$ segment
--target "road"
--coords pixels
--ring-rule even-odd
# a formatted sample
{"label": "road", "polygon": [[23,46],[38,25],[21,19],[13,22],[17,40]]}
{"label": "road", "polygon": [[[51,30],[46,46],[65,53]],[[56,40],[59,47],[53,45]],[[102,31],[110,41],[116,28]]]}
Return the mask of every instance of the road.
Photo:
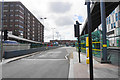
{"label": "road", "polygon": [[68,78],[69,70],[69,63],[68,59],[65,59],[65,56],[70,53],[72,52],[72,48],[62,47],[63,48],[59,48],[46,51],[42,52],[38,53],[40,54],[35,55],[25,58],[9,63],[5,64],[3,64],[2,69],[3,74],[2,77],[5,78]]}

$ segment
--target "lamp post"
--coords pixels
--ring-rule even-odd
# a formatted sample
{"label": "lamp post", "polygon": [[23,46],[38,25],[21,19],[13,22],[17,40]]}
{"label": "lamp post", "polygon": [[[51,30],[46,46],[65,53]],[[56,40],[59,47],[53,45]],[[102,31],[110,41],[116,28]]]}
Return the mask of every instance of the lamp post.
{"label": "lamp post", "polygon": [[51,28],[53,31],[53,41],[54,39],[54,29],[56,28]]}
{"label": "lamp post", "polygon": [[43,20],[43,26],[44,24],[44,20],[47,19],[46,17],[42,18],[42,17],[39,19]]}
{"label": "lamp post", "polygon": [[[46,17],[42,18],[42,17],[39,19],[43,20],[43,25],[45,28],[44,20],[47,19]],[[41,42],[44,42],[44,38],[43,41]]]}

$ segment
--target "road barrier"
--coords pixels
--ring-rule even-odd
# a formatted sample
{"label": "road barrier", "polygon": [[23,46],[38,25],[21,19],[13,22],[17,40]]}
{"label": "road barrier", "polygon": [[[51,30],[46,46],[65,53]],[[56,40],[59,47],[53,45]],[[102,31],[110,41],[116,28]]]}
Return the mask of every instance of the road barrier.
{"label": "road barrier", "polygon": [[60,46],[54,46],[50,47],[47,47],[49,48],[43,47],[37,48],[33,48],[25,50],[21,50],[13,51],[8,51],[7,53],[7,50],[4,54],[3,58],[7,59],[11,58],[25,55],[30,54],[36,52],[48,50],[58,48]]}

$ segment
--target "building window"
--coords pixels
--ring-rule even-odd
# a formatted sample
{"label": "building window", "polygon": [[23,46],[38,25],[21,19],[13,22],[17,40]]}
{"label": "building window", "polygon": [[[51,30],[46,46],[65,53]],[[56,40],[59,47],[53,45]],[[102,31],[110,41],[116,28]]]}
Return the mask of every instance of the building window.
{"label": "building window", "polygon": [[16,14],[15,16],[20,16]]}
{"label": "building window", "polygon": [[13,7],[15,5],[11,4],[10,7]]}
{"label": "building window", "polygon": [[113,24],[111,24],[111,29],[113,29]]}
{"label": "building window", "polygon": [[116,28],[116,23],[114,23],[114,28]]}
{"label": "building window", "polygon": [[115,9],[112,13],[114,14],[115,13]]}
{"label": "building window", "polygon": [[27,38],[30,39],[30,37]]}
{"label": "building window", "polygon": [[20,28],[25,28],[23,26],[19,25]]}
{"label": "building window", "polygon": [[15,20],[15,22],[18,22],[20,20]]}
{"label": "building window", "polygon": [[120,19],[120,11],[119,13],[119,21]]}
{"label": "building window", "polygon": [[109,16],[109,24],[111,24],[111,20]]}
{"label": "building window", "polygon": [[28,16],[30,16],[30,13],[28,13]]}
{"label": "building window", "polygon": [[5,18],[7,15],[4,15]]}
{"label": "building window", "polygon": [[9,16],[14,16],[12,14]]}
{"label": "building window", "polygon": [[7,25],[4,25],[4,27],[7,27]]}
{"label": "building window", "polygon": [[19,6],[23,11],[24,9],[20,4]]}
{"label": "building window", "polygon": [[18,16],[22,19],[23,19],[25,18],[20,15]]}
{"label": "building window", "polygon": [[27,30],[30,31],[30,29]]}
{"label": "building window", "polygon": [[3,12],[8,12],[8,10],[4,10]]}
{"label": "building window", "polygon": [[20,35],[23,35],[23,31],[21,31],[19,30]]}
{"label": "building window", "polygon": [[115,17],[116,15],[116,21],[118,21],[118,13],[116,13]]}
{"label": "building window", "polygon": [[18,27],[20,25],[15,25],[15,27]]}
{"label": "building window", "polygon": [[114,23],[114,15],[112,15],[112,20]]}
{"label": "building window", "polygon": [[18,21],[23,24],[24,22],[20,20]]}
{"label": "building window", "polygon": [[13,10],[10,10],[10,12],[13,12]]}
{"label": "building window", "polygon": [[28,33],[28,37],[30,34],[31,33]]}
{"label": "building window", "polygon": [[9,26],[12,27],[12,25]]}
{"label": "building window", "polygon": [[20,10],[15,10],[17,12]]}
{"label": "building window", "polygon": [[17,3],[16,6],[19,6]]}
{"label": "building window", "polygon": [[8,5],[4,5],[4,7],[8,7]]}
{"label": "building window", "polygon": [[27,26],[30,27],[30,25]]}
{"label": "building window", "polygon": [[4,20],[4,22],[7,22],[7,20]]}
{"label": "building window", "polygon": [[107,19],[107,25],[108,23],[108,17]]}
{"label": "building window", "polygon": [[13,20],[10,20],[10,22],[13,22]]}

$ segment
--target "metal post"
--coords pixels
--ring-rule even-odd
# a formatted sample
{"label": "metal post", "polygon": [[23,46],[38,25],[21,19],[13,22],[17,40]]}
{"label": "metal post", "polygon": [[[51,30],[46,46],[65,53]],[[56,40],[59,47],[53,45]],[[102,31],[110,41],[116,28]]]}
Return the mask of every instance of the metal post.
{"label": "metal post", "polygon": [[78,37],[78,50],[79,60],[79,64],[81,62],[80,59],[80,39],[79,38],[81,37]]}
{"label": "metal post", "polygon": [[102,51],[103,57],[102,55],[103,59],[102,57],[102,62],[107,62],[107,48],[106,35],[106,21],[105,8],[105,2],[102,2],[105,0],[101,0],[100,4],[101,14],[101,18],[102,28],[102,32],[103,46],[103,53]]}
{"label": "metal post", "polygon": [[78,27],[78,52],[79,60],[79,64],[81,62],[80,57],[80,51],[81,53],[80,48],[80,30],[79,25],[82,25],[77,21],[76,20],[76,24]]}
{"label": "metal post", "polygon": [[54,29],[56,28],[50,28],[53,29],[53,41],[54,39]]}
{"label": "metal post", "polygon": [[88,20],[88,30],[89,44],[89,57],[90,61],[89,64],[90,62],[89,68],[90,66],[90,80],[93,80],[93,63],[92,50],[92,38],[91,34],[92,26],[91,20],[90,7],[90,2],[87,2],[87,6]]}
{"label": "metal post", "polygon": [[3,42],[2,44],[3,36],[3,14],[4,4],[4,0],[2,2],[1,15],[0,14],[1,18],[1,52],[0,57],[2,63],[3,51]]}

